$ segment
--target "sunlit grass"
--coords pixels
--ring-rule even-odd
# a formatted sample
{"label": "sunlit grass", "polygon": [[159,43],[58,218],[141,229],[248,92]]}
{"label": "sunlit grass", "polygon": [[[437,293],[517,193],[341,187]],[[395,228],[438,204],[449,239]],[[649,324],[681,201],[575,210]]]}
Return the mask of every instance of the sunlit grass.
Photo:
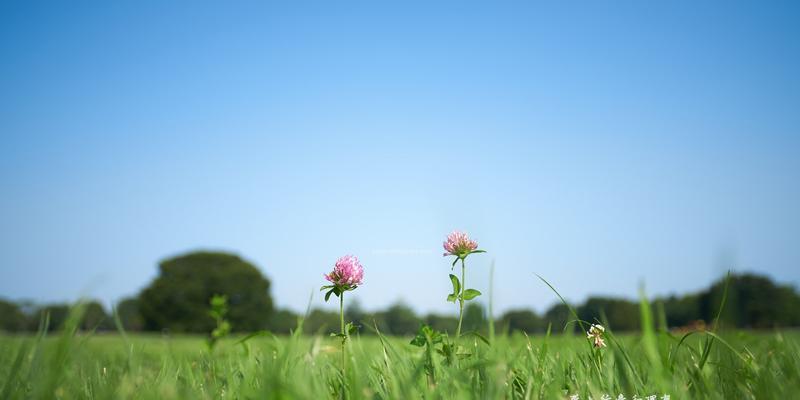
{"label": "sunlit grass", "polygon": [[[800,388],[800,362],[798,355],[800,334],[793,332],[754,333],[741,331],[723,334],[701,365],[706,334],[690,334],[679,347],[680,337],[664,332],[653,332],[654,350],[641,335],[616,336],[597,361],[581,336],[499,336],[490,346],[475,338],[463,338],[462,343],[471,354],[454,365],[446,365],[440,357],[433,357],[435,383],[426,376],[424,349],[410,345],[409,338],[355,337],[351,340],[344,396],[348,398],[568,398],[573,395],[600,399],[604,393],[616,399],[621,393],[627,398],[668,395],[673,399],[698,398],[796,398]],[[210,353],[203,337],[163,337],[159,335],[70,335],[69,331],[58,337],[3,336],[0,341],[0,398],[210,398],[326,398],[342,396],[341,387],[339,338],[317,336],[256,337],[240,344],[237,337],[225,339]]]}
{"label": "sunlit grass", "polygon": [[[33,336],[0,336],[0,399],[104,399],[113,398],[174,399],[308,399],[331,398],[366,399],[549,399],[553,398],[608,399],[788,399],[800,396],[800,331],[751,332],[747,331],[719,331],[715,320],[710,331],[692,331],[675,334],[665,328],[663,313],[654,313],[643,292],[640,305],[641,333],[616,335],[610,325],[603,334],[607,347],[595,346],[583,335],[490,335],[490,341],[476,333],[454,338],[427,328],[415,339],[384,336],[374,327],[369,336],[353,336],[345,342],[347,369],[341,368],[343,351],[340,337],[296,334],[278,337],[264,331],[245,336],[221,336],[213,347],[203,336],[130,335],[124,331],[118,318],[116,334],[96,334],[77,330],[85,306],[74,306],[61,332],[50,336],[43,329]],[[580,321],[573,310],[578,326],[604,322],[601,314],[596,321]],[[297,332],[302,332],[303,319],[299,319]],[[557,291],[542,279],[560,297]]]}

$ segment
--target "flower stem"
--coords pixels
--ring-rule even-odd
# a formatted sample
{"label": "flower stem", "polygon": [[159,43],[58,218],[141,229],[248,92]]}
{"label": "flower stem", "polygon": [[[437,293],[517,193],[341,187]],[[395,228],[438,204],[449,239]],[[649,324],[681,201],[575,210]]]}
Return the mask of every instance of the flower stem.
{"label": "flower stem", "polygon": [[464,299],[464,291],[466,286],[465,283],[465,262],[464,258],[461,258],[462,275],[461,280],[461,288],[459,296],[459,319],[456,334],[456,338],[460,337],[461,330],[463,317]]}
{"label": "flower stem", "polygon": [[340,295],[340,319],[342,339],[342,377],[344,382],[346,370],[346,347],[347,333],[345,329],[344,316],[343,300],[344,294],[343,290]]}

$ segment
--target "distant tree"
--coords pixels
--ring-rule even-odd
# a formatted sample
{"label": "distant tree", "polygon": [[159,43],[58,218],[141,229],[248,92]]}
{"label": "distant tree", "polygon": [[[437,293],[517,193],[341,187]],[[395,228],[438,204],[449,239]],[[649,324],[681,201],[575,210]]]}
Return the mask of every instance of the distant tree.
{"label": "distant tree", "polygon": [[[798,295],[791,286],[780,286],[767,277],[753,274],[731,275],[727,298],[721,317],[723,325],[729,327],[754,328],[768,328],[792,326],[797,323],[797,313]],[[701,294],[699,301],[703,319],[710,323],[715,317],[722,302],[726,279],[722,278],[718,281],[707,291]]]}
{"label": "distant tree", "polygon": [[144,321],[139,310],[139,301],[135,298],[127,298],[120,301],[116,306],[116,312],[118,315],[124,329],[131,331],[141,331],[144,327]]}
{"label": "distant tree", "polygon": [[603,322],[604,316],[608,326],[616,331],[632,331],[640,329],[640,311],[639,304],[629,300],[616,298],[598,297],[590,297],[577,310],[580,319],[589,323]]}
{"label": "distant tree", "polygon": [[668,327],[681,327],[690,325],[694,321],[705,318],[700,309],[700,294],[689,294],[681,297],[672,295],[664,299],[660,299],[663,305]]}
{"label": "distant tree", "polygon": [[471,302],[466,305],[462,325],[462,332],[471,332],[469,331],[483,332],[487,330],[487,325],[484,308],[482,304],[477,302]]}
{"label": "distant tree", "polygon": [[139,307],[146,330],[160,330],[165,329],[175,332],[209,332],[216,325],[208,312],[209,301],[213,295],[227,295],[229,310],[227,317],[235,331],[252,331],[266,328],[273,310],[272,300],[269,294],[270,283],[255,266],[235,255],[215,252],[195,252],[162,261],[159,266],[159,276],[139,295]]}
{"label": "distant tree", "polygon": [[458,320],[456,316],[450,315],[429,314],[425,318],[425,323],[432,327],[435,331],[446,332],[450,334],[450,335],[454,335],[457,327]]}
{"label": "distant tree", "polygon": [[304,333],[309,334],[325,334],[339,332],[340,326],[340,318],[338,312],[328,311],[320,309],[313,309],[304,320]]}
{"label": "distant tree", "polygon": [[383,312],[381,318],[385,324],[385,329],[387,333],[395,335],[410,335],[415,333],[419,329],[420,322],[413,310],[402,302],[398,302],[391,306],[387,310]]}
{"label": "distant tree", "polygon": [[350,321],[356,326],[361,327],[360,331],[364,331],[363,327],[366,322],[369,322],[366,320],[367,314],[363,309],[360,302],[357,298],[354,298],[348,305],[345,311],[345,317],[346,321]]}
{"label": "distant tree", "polygon": [[499,321],[500,329],[507,329],[510,334],[516,331],[530,333],[544,331],[546,328],[541,317],[531,310],[525,309],[520,309],[516,310],[509,310],[501,316]]}
{"label": "distant tree", "polygon": [[556,303],[546,311],[544,318],[544,324],[551,324],[553,333],[564,333],[577,331],[576,323],[569,323],[574,320],[574,317],[567,306],[562,303]]}
{"label": "distant tree", "polygon": [[27,327],[27,318],[18,305],[12,302],[0,299],[0,331],[15,332],[24,331]]}
{"label": "distant tree", "polygon": [[38,311],[39,307],[34,301],[26,299],[21,301],[15,302],[15,303],[19,308],[23,314],[25,314],[28,319],[32,316]]}
{"label": "distant tree", "polygon": [[385,319],[387,314],[385,311],[375,311],[377,312],[372,312],[365,315],[363,320],[365,324],[360,332],[367,335],[373,334],[376,325],[381,334],[389,334],[389,333]]}
{"label": "distant tree", "polygon": [[79,328],[84,331],[93,331],[91,330],[104,331],[113,329],[114,325],[112,320],[106,313],[102,305],[96,301],[90,301],[84,305],[85,308]]}
{"label": "distant tree", "polygon": [[31,331],[35,331],[39,328],[40,322],[44,321],[45,316],[49,317],[49,323],[46,328],[49,331],[60,330],[66,321],[69,314],[70,308],[68,304],[52,304],[38,307],[29,320],[27,328]]}
{"label": "distant tree", "polygon": [[288,334],[297,328],[298,318],[299,316],[290,310],[286,309],[281,309],[274,312],[271,317],[267,328],[272,332],[278,334]]}

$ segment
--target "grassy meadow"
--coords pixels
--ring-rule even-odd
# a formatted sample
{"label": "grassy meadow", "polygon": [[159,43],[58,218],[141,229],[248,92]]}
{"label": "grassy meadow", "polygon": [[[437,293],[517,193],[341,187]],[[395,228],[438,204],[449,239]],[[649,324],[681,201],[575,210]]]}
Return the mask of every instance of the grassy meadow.
{"label": "grassy meadow", "polygon": [[789,331],[762,332],[734,331],[717,334],[700,332],[679,334],[649,328],[638,334],[605,334],[609,347],[594,349],[584,336],[554,334],[528,337],[520,334],[484,339],[475,335],[462,336],[451,354],[429,336],[423,338],[424,346],[410,345],[411,338],[388,337],[378,334],[354,336],[347,343],[345,378],[341,374],[341,338],[318,335],[273,336],[267,333],[248,337],[228,336],[210,350],[203,336],[179,336],[78,333],[68,327],[62,332],[23,336],[0,336],[0,399],[126,399],[309,399],[332,398],[369,399],[540,399],[569,398],[684,399],[788,399],[800,396],[800,333]]}

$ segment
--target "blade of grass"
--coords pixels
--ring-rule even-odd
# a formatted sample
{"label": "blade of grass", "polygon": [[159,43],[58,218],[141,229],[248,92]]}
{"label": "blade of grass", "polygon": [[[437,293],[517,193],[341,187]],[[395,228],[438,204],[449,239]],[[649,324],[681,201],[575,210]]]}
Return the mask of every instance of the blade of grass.
{"label": "blade of grass", "polygon": [[[730,280],[731,274],[728,270],[725,282],[722,299],[712,326],[712,330],[715,331],[718,329],[719,321],[726,303],[727,299]],[[714,340],[714,336],[708,335],[704,345],[702,354],[700,362],[698,364],[698,369],[702,370],[706,363],[710,354],[713,344]]]}

